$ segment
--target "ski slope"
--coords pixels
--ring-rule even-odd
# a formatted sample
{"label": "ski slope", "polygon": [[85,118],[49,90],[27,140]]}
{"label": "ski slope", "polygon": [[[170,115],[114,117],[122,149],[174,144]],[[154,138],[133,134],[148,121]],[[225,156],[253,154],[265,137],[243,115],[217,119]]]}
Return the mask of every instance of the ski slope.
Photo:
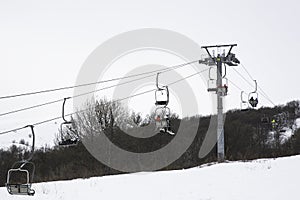
{"label": "ski slope", "polygon": [[282,199],[296,200],[300,200],[299,184],[300,186],[300,156],[289,157],[274,159],[263,159],[250,162],[234,162],[203,166],[185,170],[181,170],[160,172],[146,172],[123,175],[118,175],[101,177],[97,177],[86,179],[79,179],[68,181],[60,181],[34,184],[33,187],[36,191],[36,195],[32,197],[22,196],[12,196],[7,193],[6,188],[0,188],[0,200],[28,199],[35,200],[79,200],[86,199],[141,200],[234,200],[284,200]]}

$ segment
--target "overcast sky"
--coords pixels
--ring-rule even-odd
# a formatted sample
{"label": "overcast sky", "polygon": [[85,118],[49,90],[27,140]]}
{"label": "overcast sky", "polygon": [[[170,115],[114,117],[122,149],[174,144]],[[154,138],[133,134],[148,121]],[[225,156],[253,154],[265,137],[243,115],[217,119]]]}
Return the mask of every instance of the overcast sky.
{"label": "overcast sky", "polygon": [[[279,0],[265,1],[254,0],[248,1],[229,0],[225,1],[182,1],[170,0],[160,1],[156,0],[148,1],[133,0],[121,1],[78,1],[74,0],[30,1],[10,1],[0,0],[0,7],[0,96],[63,86],[74,85],[81,66],[90,53],[98,46],[109,38],[124,32],[142,28],[158,28],[171,30],[183,34],[201,45],[235,43],[239,44],[233,51],[275,104],[283,104],[292,100],[299,99],[300,90],[298,78],[300,72],[297,60],[300,47],[299,8],[300,3],[295,0],[277,1]],[[0,131],[18,127],[60,115],[61,104],[17,114],[0,117]],[[0,101],[0,113],[72,95],[74,91],[65,91],[49,94],[4,100]],[[41,144],[49,142],[58,128],[58,124],[54,122],[37,128],[40,133],[38,140]],[[239,108],[240,102],[239,91],[229,84],[230,95],[227,100],[227,108]],[[230,69],[228,77],[241,88],[247,92],[254,90]],[[1,138],[0,145],[4,146],[8,136],[10,141],[21,134],[13,134]],[[272,106],[268,100],[260,98],[261,106]],[[248,78],[242,67],[237,67],[239,71]]]}

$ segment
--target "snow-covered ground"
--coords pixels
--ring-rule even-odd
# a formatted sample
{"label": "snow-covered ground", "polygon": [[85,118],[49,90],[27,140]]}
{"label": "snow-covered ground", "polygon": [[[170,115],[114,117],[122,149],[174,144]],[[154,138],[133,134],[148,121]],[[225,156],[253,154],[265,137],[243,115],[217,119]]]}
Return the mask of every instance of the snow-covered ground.
{"label": "snow-covered ground", "polygon": [[246,200],[284,200],[282,199],[296,200],[300,199],[299,185],[300,175],[300,156],[294,156],[285,158],[271,159],[263,159],[250,162],[233,162],[193,168],[192,169],[160,172],[147,172],[122,175],[88,178],[90,179],[79,179],[68,181],[60,181],[34,184],[33,187],[36,191],[35,197],[20,196],[12,196],[7,193],[6,188],[0,188],[0,200],[28,199],[35,200],[71,200],[94,199],[114,199],[118,200],[122,199],[139,200],[156,200],[160,199],[165,200]]}

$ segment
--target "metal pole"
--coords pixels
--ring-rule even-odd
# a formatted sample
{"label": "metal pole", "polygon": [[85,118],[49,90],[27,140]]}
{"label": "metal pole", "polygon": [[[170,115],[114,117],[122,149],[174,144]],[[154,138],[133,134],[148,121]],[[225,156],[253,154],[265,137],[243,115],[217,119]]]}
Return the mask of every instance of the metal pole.
{"label": "metal pole", "polygon": [[[238,46],[235,44],[232,44],[228,45],[219,45],[207,46],[203,46],[200,48],[204,48],[209,56],[209,59],[205,59],[198,62],[203,63],[210,66],[211,62],[212,61],[217,64],[217,88],[215,89],[208,89],[209,92],[217,92],[217,153],[218,161],[222,163],[225,159],[224,138],[224,127],[223,106],[223,96],[226,96],[227,91],[223,91],[227,89],[225,88],[224,87],[222,81],[223,77],[222,72],[222,65],[225,64],[228,66],[237,66],[240,62],[231,51],[234,46]],[[208,49],[211,48],[219,48],[223,47],[230,47],[229,51],[228,51],[226,56],[225,54],[225,50],[221,56],[219,52],[216,58],[214,54],[212,55],[211,55]],[[226,74],[226,67],[225,69],[225,73],[224,77]]]}
{"label": "metal pole", "polygon": [[218,160],[219,162],[223,162],[225,158],[224,143],[224,130],[223,111],[223,102],[222,95],[223,97],[222,73],[222,58],[219,53],[217,57],[217,150]]}

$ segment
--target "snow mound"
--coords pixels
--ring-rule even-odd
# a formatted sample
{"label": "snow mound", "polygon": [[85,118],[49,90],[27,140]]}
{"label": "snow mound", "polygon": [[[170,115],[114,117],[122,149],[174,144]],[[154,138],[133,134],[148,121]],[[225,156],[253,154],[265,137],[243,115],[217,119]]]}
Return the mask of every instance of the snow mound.
{"label": "snow mound", "polygon": [[15,199],[46,200],[58,200],[107,199],[154,200],[183,200],[181,199],[191,200],[280,200],[284,199],[295,200],[299,199],[298,183],[300,179],[299,166],[300,168],[300,156],[293,156],[284,158],[272,159],[262,159],[249,162],[233,162],[202,166],[185,170],[181,170],[158,172],[146,172],[123,175],[118,175],[101,177],[97,177],[86,179],[77,179],[69,181],[60,181],[32,184],[37,193],[33,197],[21,196],[12,196],[7,193],[6,188],[0,188],[0,199],[15,200]]}

